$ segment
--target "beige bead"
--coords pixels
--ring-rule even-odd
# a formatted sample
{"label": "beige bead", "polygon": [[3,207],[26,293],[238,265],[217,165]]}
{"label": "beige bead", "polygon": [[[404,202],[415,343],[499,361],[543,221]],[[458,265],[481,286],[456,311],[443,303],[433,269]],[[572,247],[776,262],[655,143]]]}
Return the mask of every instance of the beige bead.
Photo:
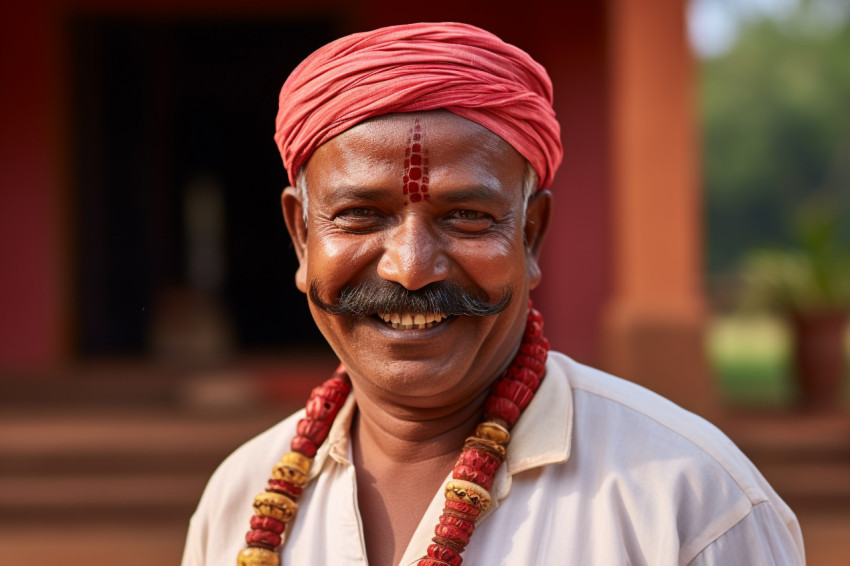
{"label": "beige bead", "polygon": [[280,566],[280,560],[279,555],[275,552],[264,548],[254,547],[248,547],[239,552],[237,559],[237,566]]}
{"label": "beige bead", "polygon": [[489,440],[505,446],[510,440],[510,433],[506,428],[497,423],[491,422],[485,422],[478,425],[474,435],[480,438]]}
{"label": "beige bead", "polygon": [[274,492],[266,492],[256,496],[254,500],[253,507],[257,515],[271,517],[283,522],[287,522],[293,518],[297,510],[298,506],[294,501],[285,495]]}
{"label": "beige bead", "polygon": [[305,474],[308,473],[312,464],[312,459],[302,454],[292,451],[294,452],[289,452],[283,455],[280,462],[283,465],[295,468]]}
{"label": "beige bead", "polygon": [[462,502],[473,505],[480,509],[481,511],[485,511],[489,506],[491,501],[491,497],[488,491],[482,487],[474,483],[463,480],[453,479],[446,483],[445,492],[446,499]]}
{"label": "beige bead", "polygon": [[313,460],[296,452],[288,452],[282,457],[280,462],[274,466],[272,474],[274,479],[286,481],[302,488],[306,483],[309,470]]}

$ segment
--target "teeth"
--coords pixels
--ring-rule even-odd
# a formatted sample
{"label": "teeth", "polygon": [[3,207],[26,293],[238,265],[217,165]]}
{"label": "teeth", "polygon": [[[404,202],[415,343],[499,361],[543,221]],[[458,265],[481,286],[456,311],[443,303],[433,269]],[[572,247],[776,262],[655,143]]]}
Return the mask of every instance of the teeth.
{"label": "teeth", "polygon": [[378,317],[386,323],[390,324],[393,328],[407,330],[428,328],[437,324],[448,317],[442,313],[417,314],[409,313],[397,314],[399,313],[378,313]]}

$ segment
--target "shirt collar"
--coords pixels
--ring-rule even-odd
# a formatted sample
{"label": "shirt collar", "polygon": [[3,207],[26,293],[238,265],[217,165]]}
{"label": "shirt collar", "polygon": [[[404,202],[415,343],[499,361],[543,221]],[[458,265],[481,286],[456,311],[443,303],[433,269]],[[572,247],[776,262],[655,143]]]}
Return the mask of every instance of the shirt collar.
{"label": "shirt collar", "polygon": [[536,393],[513,427],[505,464],[497,469],[491,492],[491,506],[479,516],[478,524],[497,509],[500,501],[509,494],[512,483],[512,476],[528,470],[546,465],[565,462],[569,457],[571,446],[573,419],[573,399],[567,376],[562,364],[554,363],[551,356],[547,362],[546,373]]}
{"label": "shirt collar", "polygon": [[[491,491],[492,503],[490,509],[482,515],[481,520],[498,506],[498,501],[507,496],[510,490],[512,476],[527,470],[555,463],[565,462],[569,457],[572,436],[573,404],[571,391],[566,374],[561,364],[554,363],[551,359],[547,363],[546,374],[537,392],[512,429],[505,465],[498,468]],[[318,476],[329,457],[342,465],[350,465],[350,431],[356,405],[354,394],[350,394],[338,414],[329,432],[328,439],[318,451],[308,477],[308,481]]]}

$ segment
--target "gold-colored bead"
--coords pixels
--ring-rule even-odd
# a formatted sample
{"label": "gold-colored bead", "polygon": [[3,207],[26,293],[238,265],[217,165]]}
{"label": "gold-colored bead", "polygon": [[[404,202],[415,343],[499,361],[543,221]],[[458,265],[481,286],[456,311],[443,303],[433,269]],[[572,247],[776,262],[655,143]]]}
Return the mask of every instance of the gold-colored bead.
{"label": "gold-colored bead", "polygon": [[280,566],[280,559],[278,553],[265,548],[253,547],[245,547],[239,554],[237,558],[237,566]]}
{"label": "gold-colored bead", "polygon": [[482,487],[469,481],[454,479],[447,482],[445,489],[445,495],[447,499],[462,502],[473,505],[480,509],[481,511],[485,511],[489,506],[491,501],[491,497],[488,491]]}
{"label": "gold-colored bead", "polygon": [[304,474],[308,473],[312,464],[313,459],[299,453],[292,451],[283,455],[280,461],[281,464],[287,466],[300,470]]}
{"label": "gold-colored bead", "polygon": [[484,439],[490,440],[502,445],[506,445],[510,439],[510,433],[506,428],[495,422],[483,422],[477,426],[475,436]]}
{"label": "gold-colored bead", "polygon": [[297,452],[289,452],[284,454],[279,463],[274,466],[273,471],[273,478],[291,483],[302,488],[306,483],[308,473],[312,464],[312,459]]}
{"label": "gold-colored bead", "polygon": [[302,488],[306,483],[307,479],[307,475],[299,469],[279,463],[274,466],[272,473],[272,478],[285,481]]}
{"label": "gold-colored bead", "polygon": [[290,498],[285,495],[274,492],[266,492],[256,496],[254,500],[253,507],[257,515],[271,517],[283,522],[287,522],[293,518],[299,506]]}

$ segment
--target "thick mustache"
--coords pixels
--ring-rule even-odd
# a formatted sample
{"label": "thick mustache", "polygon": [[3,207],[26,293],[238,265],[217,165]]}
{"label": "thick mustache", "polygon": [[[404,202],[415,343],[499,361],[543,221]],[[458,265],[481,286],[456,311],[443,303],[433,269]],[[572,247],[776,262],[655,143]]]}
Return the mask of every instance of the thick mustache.
{"label": "thick mustache", "polygon": [[319,309],[333,315],[362,318],[380,313],[441,314],[445,316],[476,316],[481,317],[495,315],[506,309],[512,300],[512,292],[508,287],[503,290],[500,300],[494,304],[488,303],[486,293],[480,288],[471,291],[456,283],[440,281],[432,283],[420,289],[412,291],[395,282],[378,279],[364,282],[360,284],[342,289],[335,305],[322,300],[320,286],[316,280],[311,281],[309,292],[310,301]]}

